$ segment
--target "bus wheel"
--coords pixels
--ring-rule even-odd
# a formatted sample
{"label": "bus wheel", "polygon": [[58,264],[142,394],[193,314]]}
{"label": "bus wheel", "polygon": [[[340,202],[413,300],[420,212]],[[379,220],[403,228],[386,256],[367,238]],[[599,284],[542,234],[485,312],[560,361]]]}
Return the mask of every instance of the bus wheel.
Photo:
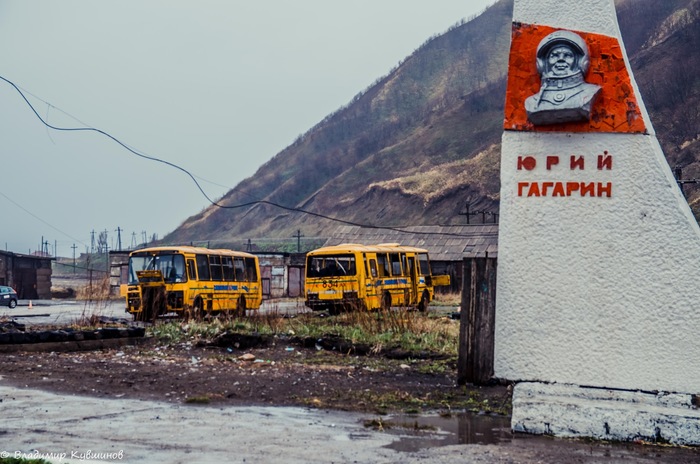
{"label": "bus wheel", "polygon": [[341,313],[341,309],[342,309],[340,305],[332,304],[330,306],[329,304],[328,311],[329,315],[338,315]]}
{"label": "bus wheel", "polygon": [[358,300],[350,305],[349,308],[350,310],[360,312],[366,312],[368,309],[366,304],[364,300]]}
{"label": "bus wheel", "polygon": [[146,308],[142,308],[141,312],[135,313],[134,314],[134,320],[136,320],[142,322],[154,322],[154,317],[151,310],[147,310]]}
{"label": "bus wheel", "polygon": [[246,304],[245,297],[241,295],[238,300],[237,307],[235,313],[236,316],[242,317],[246,315]]}
{"label": "bus wheel", "polygon": [[418,305],[418,310],[422,312],[424,312],[428,310],[430,298],[428,292],[423,292],[420,302]]}
{"label": "bus wheel", "polygon": [[387,292],[382,295],[381,306],[381,310],[386,311],[390,310],[392,302],[391,297],[391,295]]}
{"label": "bus wheel", "polygon": [[194,301],[192,308],[192,313],[193,319],[197,321],[201,320],[201,319],[203,315],[203,301],[200,297],[196,297]]}

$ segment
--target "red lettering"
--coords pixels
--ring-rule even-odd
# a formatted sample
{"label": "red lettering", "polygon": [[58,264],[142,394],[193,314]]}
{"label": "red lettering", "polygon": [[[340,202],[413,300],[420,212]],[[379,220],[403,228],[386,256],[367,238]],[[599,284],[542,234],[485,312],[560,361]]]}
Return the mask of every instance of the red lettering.
{"label": "red lettering", "polygon": [[523,196],[523,190],[530,184],[527,182],[519,182],[518,185],[518,196],[521,197]]}
{"label": "red lettering", "polygon": [[608,151],[604,151],[604,155],[598,155],[597,162],[597,166],[598,170],[604,170],[602,169],[611,170],[612,168],[612,156],[608,155]]}
{"label": "red lettering", "polygon": [[593,197],[595,193],[595,182],[591,182],[587,184],[581,183],[580,187],[581,197],[585,197],[587,195]]}
{"label": "red lettering", "polygon": [[566,194],[567,196],[571,196],[573,192],[579,191],[579,189],[581,184],[577,182],[567,182],[566,187]]}
{"label": "red lettering", "polygon": [[552,182],[543,182],[542,185],[542,193],[545,197],[548,193],[548,189],[554,186],[554,183]]}
{"label": "red lettering", "polygon": [[530,184],[530,188],[527,196],[530,197],[532,196],[539,197],[541,196],[539,188],[539,184],[536,182],[534,182]]}
{"label": "red lettering", "polygon": [[554,197],[563,196],[561,197],[565,196],[564,184],[561,182],[556,182],[554,186],[553,192],[552,195]]}
{"label": "red lettering", "polygon": [[536,166],[536,160],[534,157],[530,156],[525,157],[519,156],[517,162],[517,170],[522,170],[523,168],[529,171],[533,170]]}
{"label": "red lettering", "polygon": [[601,183],[598,183],[598,195],[596,196],[600,197],[604,196],[604,195],[609,198],[611,197],[612,189],[612,184],[610,183],[605,184]]}
{"label": "red lettering", "polygon": [[581,197],[603,197],[612,198],[612,183],[592,182],[587,183],[583,182],[519,182],[517,185],[517,194],[520,198],[524,196],[531,197],[544,197],[548,196],[555,197],[569,197],[573,196],[578,192]]}
{"label": "red lettering", "polygon": [[584,170],[584,158],[585,157],[581,156],[572,155],[570,158],[570,169],[573,170],[577,169]]}
{"label": "red lettering", "polygon": [[558,165],[559,163],[559,156],[547,156],[546,161],[546,168],[547,170],[551,170],[552,166]]}

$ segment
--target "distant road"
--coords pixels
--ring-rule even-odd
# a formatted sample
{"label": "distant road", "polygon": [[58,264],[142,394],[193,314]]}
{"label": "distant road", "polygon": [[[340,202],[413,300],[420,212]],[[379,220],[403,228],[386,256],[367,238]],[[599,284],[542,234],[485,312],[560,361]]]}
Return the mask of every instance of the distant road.
{"label": "distant road", "polygon": [[[133,320],[133,316],[125,312],[125,302],[121,300],[99,301],[57,300],[32,300],[30,308],[30,300],[21,300],[16,308],[0,307],[0,318],[12,318],[26,325],[50,324],[67,325],[93,316],[118,319],[123,319],[129,321]],[[283,314],[294,314],[309,311],[301,300],[290,300],[274,300],[264,301],[259,311],[263,313],[277,312]]]}
{"label": "distant road", "polygon": [[[0,307],[0,318],[8,317],[26,325],[42,325],[46,324],[69,325],[93,316],[133,321],[133,316],[125,312],[125,302],[121,300],[99,301],[57,300],[32,300],[30,309],[28,300],[21,300],[16,308],[12,309],[5,307]],[[274,313],[289,315],[302,313],[310,311],[301,299],[277,299],[264,301],[259,311],[263,314]],[[449,307],[431,306],[430,311],[447,315],[454,312],[457,308]]]}

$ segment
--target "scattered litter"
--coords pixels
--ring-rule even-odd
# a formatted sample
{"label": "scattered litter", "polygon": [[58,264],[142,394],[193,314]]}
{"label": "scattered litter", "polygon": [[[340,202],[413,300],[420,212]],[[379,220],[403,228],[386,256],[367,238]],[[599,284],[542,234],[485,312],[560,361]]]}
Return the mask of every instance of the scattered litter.
{"label": "scattered litter", "polygon": [[238,357],[239,360],[246,361],[254,361],[256,358],[256,356],[250,353],[246,353]]}
{"label": "scattered litter", "polygon": [[290,352],[294,351],[294,348],[292,347],[287,347],[286,346],[285,351]]}

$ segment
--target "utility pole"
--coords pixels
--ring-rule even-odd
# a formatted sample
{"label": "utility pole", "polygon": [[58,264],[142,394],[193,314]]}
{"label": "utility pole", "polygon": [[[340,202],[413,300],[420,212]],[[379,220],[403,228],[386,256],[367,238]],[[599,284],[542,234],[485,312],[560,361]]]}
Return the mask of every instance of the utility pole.
{"label": "utility pole", "polygon": [[682,179],[682,168],[679,164],[674,167],[674,176],[684,197],[687,202],[687,196],[683,186],[686,184],[695,184],[700,182],[700,179]]}
{"label": "utility pole", "polygon": [[470,216],[474,213],[470,213],[470,203],[468,199],[465,204],[465,212],[461,212],[458,214],[466,216],[467,222],[467,224],[470,224]]}
{"label": "utility pole", "polygon": [[117,233],[117,249],[118,251],[122,251],[121,238],[121,228],[119,227],[116,229]]}
{"label": "utility pole", "polygon": [[493,223],[498,223],[498,213],[493,213],[489,211],[484,210],[480,211],[470,211],[470,200],[467,200],[465,206],[465,211],[457,213],[460,215],[466,216],[467,220],[467,224],[470,224],[470,217],[481,214],[482,219],[482,223],[485,224],[487,215],[493,216]]}
{"label": "utility pole", "polygon": [[305,236],[301,234],[300,230],[297,230],[297,234],[292,236],[297,238],[297,252],[299,253],[301,252],[301,248],[300,239]]}
{"label": "utility pole", "polygon": [[101,242],[103,242],[102,246],[104,247],[105,251],[107,250],[108,246],[108,231],[105,229],[103,233],[103,236]]}
{"label": "utility pole", "polygon": [[75,254],[77,246],[74,243],[71,248],[73,249],[73,274],[77,273],[76,272],[76,254]]}

